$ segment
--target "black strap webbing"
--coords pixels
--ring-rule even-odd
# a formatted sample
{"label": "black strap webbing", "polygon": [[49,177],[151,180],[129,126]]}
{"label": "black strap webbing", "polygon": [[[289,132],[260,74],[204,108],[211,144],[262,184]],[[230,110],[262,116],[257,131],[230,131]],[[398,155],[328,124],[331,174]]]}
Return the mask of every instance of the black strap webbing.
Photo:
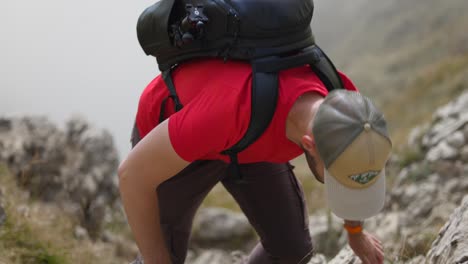
{"label": "black strap webbing", "polygon": [[240,152],[246,148],[258,138],[269,125],[273,116],[276,107],[278,92],[278,74],[274,73],[254,72],[253,74],[251,94],[251,115],[248,128],[242,139],[229,149],[230,152]]}
{"label": "black strap webbing", "polygon": [[267,128],[273,117],[276,108],[278,93],[278,72],[282,70],[309,64],[311,68],[317,75],[329,91],[336,89],[344,88],[342,81],[335,67],[331,61],[326,55],[318,46],[314,45],[303,50],[295,54],[287,56],[273,56],[252,61],[253,79],[252,87],[251,116],[248,128],[242,139],[229,149],[222,152],[222,154],[229,155],[231,163],[230,168],[231,172],[237,177],[239,184],[243,181],[238,162],[237,154],[245,149],[261,136]]}
{"label": "black strap webbing", "polygon": [[160,124],[165,118],[165,110],[167,102],[169,98],[173,100],[175,105],[175,110],[176,112],[182,109],[183,106],[180,101],[178,96],[177,95],[175,87],[172,79],[172,75],[171,73],[172,69],[167,70],[162,72],[162,77],[169,91],[169,96],[167,97],[162,101],[160,109],[159,122]]}
{"label": "black strap webbing", "polygon": [[221,153],[230,156],[230,171],[238,178],[238,183],[242,183],[243,181],[238,162],[237,154],[245,149],[259,138],[267,128],[271,121],[276,108],[278,93],[278,73],[271,73],[259,72],[253,71],[251,95],[251,115],[249,125],[242,139],[229,149]]}
{"label": "black strap webbing", "polygon": [[334,65],[327,55],[317,46],[313,46],[315,47],[314,51],[317,55],[318,59],[315,63],[310,64],[311,69],[314,71],[326,87],[329,92],[335,89],[344,89],[344,85],[340,76]]}
{"label": "black strap webbing", "polygon": [[174,100],[175,106],[176,111],[177,111],[181,110],[183,106],[180,101],[177,95],[174,84],[172,78],[172,74],[171,76],[172,69],[168,69],[170,70],[163,71],[162,75],[163,79],[165,82],[170,94],[169,97],[170,97]]}

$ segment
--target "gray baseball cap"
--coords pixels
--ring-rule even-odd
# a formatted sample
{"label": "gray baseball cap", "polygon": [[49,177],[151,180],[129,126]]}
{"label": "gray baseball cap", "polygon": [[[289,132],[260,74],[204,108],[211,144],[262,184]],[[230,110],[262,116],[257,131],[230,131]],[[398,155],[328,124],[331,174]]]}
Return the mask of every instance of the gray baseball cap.
{"label": "gray baseball cap", "polygon": [[375,106],[370,99],[357,92],[339,89],[331,92],[327,95],[317,111],[313,124],[313,134],[319,154],[325,165],[325,171],[324,176],[327,201],[332,212],[343,219],[352,220],[363,220],[379,213],[384,206],[385,196],[385,165],[391,153],[392,143],[388,133],[386,122],[383,115]]}

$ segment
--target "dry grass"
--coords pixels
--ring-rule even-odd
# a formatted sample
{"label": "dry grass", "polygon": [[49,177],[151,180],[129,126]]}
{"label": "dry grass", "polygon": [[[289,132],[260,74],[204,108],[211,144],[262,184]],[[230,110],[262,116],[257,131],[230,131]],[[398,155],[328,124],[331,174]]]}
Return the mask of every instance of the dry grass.
{"label": "dry grass", "polygon": [[[395,1],[376,0],[352,3],[357,5],[353,12],[342,18],[333,16],[333,20],[326,23],[316,23],[315,27],[326,27],[319,30],[325,37],[318,36],[318,39],[324,48],[329,50],[335,63],[351,77],[363,93],[374,99],[387,115],[395,146],[403,145],[411,128],[424,122],[430,121],[432,113],[436,108],[452,99],[464,89],[467,89],[468,61],[468,38],[466,32],[468,25],[468,2],[464,0],[455,0],[439,1],[435,0]],[[338,4],[338,1],[328,0],[330,5]],[[319,11],[336,13],[335,9]]]}
{"label": "dry grass", "polygon": [[466,84],[468,73],[468,53],[463,56],[451,57],[428,66],[421,70],[417,77],[409,86],[393,96],[391,101],[383,106],[384,111],[391,126],[392,136],[397,145],[402,145],[406,142],[408,134],[414,126],[430,122],[435,109],[445,104],[467,89],[468,85]]}
{"label": "dry grass", "polygon": [[[88,240],[76,240],[73,236],[73,231],[77,220],[70,217],[57,207],[36,201],[31,201],[25,192],[17,188],[15,181],[4,166],[0,166],[0,184],[3,194],[1,199],[7,213],[7,221],[0,229],[0,263],[17,264],[60,264],[119,263],[129,263],[121,259],[115,257],[115,248],[112,244],[94,243]],[[23,206],[24,210],[18,210],[18,206]]]}

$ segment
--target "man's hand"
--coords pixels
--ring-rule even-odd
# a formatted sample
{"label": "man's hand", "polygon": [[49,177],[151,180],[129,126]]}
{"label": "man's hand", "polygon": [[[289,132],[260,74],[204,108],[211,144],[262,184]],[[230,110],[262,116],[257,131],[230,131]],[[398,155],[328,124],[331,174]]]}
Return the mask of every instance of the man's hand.
{"label": "man's hand", "polygon": [[363,264],[383,264],[384,256],[383,247],[380,241],[376,237],[364,231],[356,234],[348,234],[348,238],[349,244],[352,249],[356,255],[360,258]]}

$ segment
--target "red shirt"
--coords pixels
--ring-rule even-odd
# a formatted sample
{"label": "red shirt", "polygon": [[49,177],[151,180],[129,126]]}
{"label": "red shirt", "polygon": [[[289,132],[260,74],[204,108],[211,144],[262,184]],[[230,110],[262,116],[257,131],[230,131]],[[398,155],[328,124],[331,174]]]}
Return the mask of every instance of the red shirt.
{"label": "red shirt", "polygon": [[[191,162],[197,160],[219,160],[230,161],[227,156],[219,153],[237,143],[244,135],[249,125],[251,109],[251,94],[252,74],[251,67],[248,63],[232,61],[225,62],[215,59],[185,63],[174,70],[172,75],[177,93],[184,107],[181,111],[174,113],[174,105],[172,100],[168,100],[165,109],[165,117],[169,117],[169,134],[172,145],[178,155],[185,160]],[[279,95],[277,105],[273,119],[261,137],[238,155],[239,163],[247,163],[264,161],[281,163],[293,159],[303,153],[302,149],[286,137],[286,121],[289,111],[298,97],[307,92],[316,92],[323,96],[328,94],[327,89],[309,67],[305,66],[282,71],[279,75]],[[160,74],[146,88],[141,96],[136,120],[138,129],[142,137],[146,136],[158,123],[160,114],[161,102],[170,94]],[[352,83],[346,76],[340,73],[346,89],[358,91]]]}

